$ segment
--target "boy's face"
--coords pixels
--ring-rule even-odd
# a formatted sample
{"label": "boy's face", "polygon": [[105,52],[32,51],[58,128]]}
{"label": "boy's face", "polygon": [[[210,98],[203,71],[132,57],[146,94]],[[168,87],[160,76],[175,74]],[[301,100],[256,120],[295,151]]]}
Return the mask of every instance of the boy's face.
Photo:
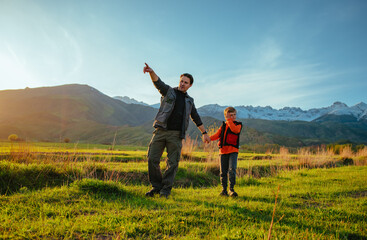
{"label": "boy's face", "polygon": [[234,121],[236,120],[236,112],[227,112],[226,117],[225,115],[226,120],[231,119]]}

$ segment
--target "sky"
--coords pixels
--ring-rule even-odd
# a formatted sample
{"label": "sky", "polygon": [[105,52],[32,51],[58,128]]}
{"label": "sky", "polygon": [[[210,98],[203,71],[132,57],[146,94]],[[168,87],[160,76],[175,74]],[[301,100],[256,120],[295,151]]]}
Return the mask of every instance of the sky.
{"label": "sky", "polygon": [[126,96],[150,104],[159,103],[160,95],[153,85],[148,74],[143,74],[144,62],[148,64],[164,82],[173,87],[178,85],[180,75],[187,72],[193,75],[195,84],[187,91],[195,100],[196,107],[211,104],[218,104],[222,106],[270,106],[276,109],[287,107],[299,107],[305,110],[329,106],[338,100],[350,106],[367,101],[367,0],[256,0],[192,0],[180,1],[158,0],[154,1],[142,0],[65,0],[61,1],[41,0],[0,0],[0,90],[31,88],[69,84],[86,84],[109,96]]}

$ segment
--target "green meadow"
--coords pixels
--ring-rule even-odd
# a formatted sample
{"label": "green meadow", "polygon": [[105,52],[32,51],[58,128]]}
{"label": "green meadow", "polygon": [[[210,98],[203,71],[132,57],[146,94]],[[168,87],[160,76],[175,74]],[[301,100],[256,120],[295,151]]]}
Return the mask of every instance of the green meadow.
{"label": "green meadow", "polygon": [[[219,179],[218,155],[215,149],[192,149],[185,152],[181,161],[172,193],[168,199],[158,197],[148,198],[144,195],[150,188],[147,174],[146,147],[130,146],[113,146],[65,143],[44,143],[0,142],[0,239],[182,239],[367,239],[367,147],[355,153],[348,146],[337,154],[325,149],[314,151],[300,149],[297,153],[291,154],[284,148],[276,153],[239,153],[236,190],[240,196],[236,198],[218,196],[221,190]],[[163,154],[161,168],[166,167]]]}

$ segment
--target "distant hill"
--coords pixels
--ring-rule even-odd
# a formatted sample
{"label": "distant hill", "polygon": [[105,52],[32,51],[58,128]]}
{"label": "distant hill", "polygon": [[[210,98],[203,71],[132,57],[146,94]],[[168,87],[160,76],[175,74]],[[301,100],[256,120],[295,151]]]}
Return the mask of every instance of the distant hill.
{"label": "distant hill", "polygon": [[[351,142],[362,144],[367,144],[367,122],[350,123],[328,122],[317,122],[295,121],[280,121],[256,119],[237,119],[242,122],[244,127],[241,136],[241,144],[247,144],[251,145],[256,144],[275,144],[292,147],[326,144],[337,142],[341,140]],[[222,121],[209,117],[202,117],[206,126],[215,126],[216,130],[221,125]],[[189,129],[189,134],[194,138],[200,138],[200,133],[195,129],[196,127],[191,122]]]}
{"label": "distant hill", "polygon": [[357,143],[367,143],[367,121],[355,122],[341,122],[331,121],[317,122],[295,121],[276,121],[253,119],[243,119],[244,124],[249,127],[255,129],[260,132],[267,133],[272,135],[298,139],[303,142],[304,145],[325,144],[339,141],[340,140],[346,140]]}
{"label": "distant hill", "polygon": [[112,98],[87,85],[72,84],[60,86],[18,90],[12,90],[0,91],[0,138],[7,138],[8,134],[17,133],[20,137],[34,140],[41,140],[58,141],[66,137],[75,140],[99,142],[108,141],[106,135],[114,135],[116,131],[128,128],[139,126],[154,118],[157,110],[150,107],[139,105],[128,104]]}
{"label": "distant hill", "polygon": [[[136,100],[129,104],[121,100],[112,98],[87,85],[72,84],[60,86],[17,90],[10,90],[0,91],[0,138],[5,139],[11,134],[15,133],[21,138],[33,141],[62,141],[66,138],[70,138],[72,142],[83,142],[113,144],[137,144],[148,145],[153,130],[152,123],[158,109],[140,103]],[[244,123],[244,129],[241,135],[241,144],[264,144],[268,143],[289,146],[302,146],[331,143],[343,140],[358,143],[367,143],[367,134],[366,105],[362,103],[350,107],[338,102],[327,108],[309,110],[307,114],[309,121],[275,120],[248,118],[243,118],[242,108],[237,108],[239,112],[238,119]],[[224,107],[217,105],[210,105],[198,108],[206,127],[216,129],[221,125]],[[285,108],[279,112],[269,107],[261,108],[244,107],[257,114],[268,113],[263,116],[282,116],[288,120],[290,116],[298,116],[303,110],[295,108]],[[191,122],[187,133],[193,138],[201,138],[200,133]],[[291,113],[287,118],[285,112]]]}

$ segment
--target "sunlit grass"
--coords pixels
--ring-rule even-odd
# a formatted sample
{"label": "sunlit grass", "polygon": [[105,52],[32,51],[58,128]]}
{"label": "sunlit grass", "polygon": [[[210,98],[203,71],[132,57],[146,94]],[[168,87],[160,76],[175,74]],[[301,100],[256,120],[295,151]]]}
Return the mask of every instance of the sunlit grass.
{"label": "sunlit grass", "polygon": [[[146,156],[147,149],[142,147],[55,143],[0,142],[0,179],[1,187],[0,206],[0,238],[48,238],[145,239],[266,239],[272,217],[276,188],[280,188],[272,234],[273,239],[366,239],[367,186],[366,147],[354,154],[350,149],[341,149],[340,156],[321,148],[317,153],[302,148],[295,154],[291,154],[283,148],[278,155],[268,152],[264,154],[246,153],[239,152],[236,189],[240,198],[220,198],[218,153],[214,145],[192,152],[181,160],[175,180],[173,192],[170,199],[146,198],[144,193],[149,190]],[[163,154],[160,167],[164,171],[166,154]]]}
{"label": "sunlit grass", "polygon": [[276,190],[280,186],[278,201],[272,232],[273,239],[361,239],[366,238],[367,189],[365,184],[367,173],[367,167],[348,166],[339,168],[290,171],[281,172],[278,176],[250,181],[242,178],[236,189],[240,197],[234,199],[219,197],[220,186],[205,188],[174,188],[170,198],[147,198],[143,195],[149,188],[148,186],[134,185],[127,186],[114,181],[84,180],[77,181],[70,185],[35,190],[23,189],[16,194],[0,197],[1,214],[0,229],[0,238],[61,238],[156,239],[266,239],[272,216]]}

